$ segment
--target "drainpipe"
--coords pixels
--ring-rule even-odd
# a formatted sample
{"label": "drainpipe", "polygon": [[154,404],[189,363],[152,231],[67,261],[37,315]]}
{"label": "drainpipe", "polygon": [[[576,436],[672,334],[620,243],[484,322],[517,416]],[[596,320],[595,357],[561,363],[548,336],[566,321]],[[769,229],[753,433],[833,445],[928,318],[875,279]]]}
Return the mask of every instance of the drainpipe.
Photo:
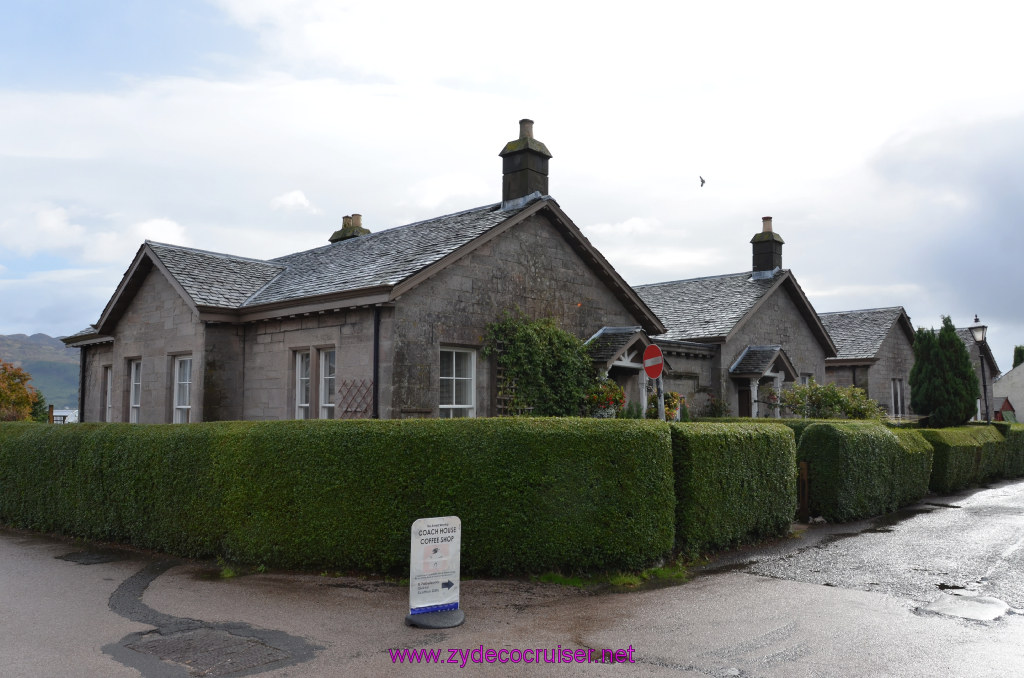
{"label": "drainpipe", "polygon": [[378,305],[374,307],[373,330],[374,334],[373,339],[373,391],[372,418],[376,419],[380,419],[379,406],[379,363],[381,307]]}

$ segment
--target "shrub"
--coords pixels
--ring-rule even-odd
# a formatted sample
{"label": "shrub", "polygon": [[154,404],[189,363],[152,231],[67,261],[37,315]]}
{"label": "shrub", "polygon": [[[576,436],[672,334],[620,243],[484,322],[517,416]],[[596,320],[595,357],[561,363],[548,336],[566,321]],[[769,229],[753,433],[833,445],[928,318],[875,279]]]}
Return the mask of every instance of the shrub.
{"label": "shrub", "polygon": [[[665,415],[666,421],[675,421],[678,413],[679,417],[679,421],[689,421],[689,414],[686,404],[685,398],[679,393],[672,391],[664,392]],[[658,400],[657,393],[651,393],[648,397],[646,414],[646,418],[651,419],[658,419]]]}
{"label": "shrub", "polygon": [[792,433],[782,426],[748,421],[740,424],[699,423],[675,424],[671,425],[676,492],[676,547],[683,553],[691,556],[709,550],[760,538],[787,534],[796,509],[796,478],[795,445]]}
{"label": "shrub", "polygon": [[964,489],[1002,474],[1006,461],[1005,444],[1003,438],[993,426],[968,426],[942,429],[922,429],[921,433],[934,449],[934,456],[929,490],[938,493],[948,493]]}
{"label": "shrub", "polygon": [[810,488],[810,510],[812,515],[821,516],[832,522],[843,522],[888,512],[896,508],[896,493],[894,489],[894,468],[901,448],[894,434],[876,422],[831,422],[814,424],[806,428],[801,437],[797,452],[798,460],[809,462]]}
{"label": "shrub", "polygon": [[818,385],[813,379],[807,384],[796,384],[783,391],[781,400],[783,408],[787,408],[795,415],[806,418],[831,419],[842,417],[849,419],[883,419],[886,415],[884,409],[876,402],[867,397],[865,390],[853,386],[840,387],[835,384]]}
{"label": "shrub", "polygon": [[190,557],[222,556],[242,563],[396,573],[408,567],[410,526],[416,518],[457,514],[463,522],[462,567],[466,573],[508,574],[552,570],[636,569],[671,551],[674,533],[674,498],[669,427],[662,422],[502,418],[453,420],[232,422],[179,425],[86,424],[63,426],[12,424],[0,426],[0,520],[19,527],[118,541]]}

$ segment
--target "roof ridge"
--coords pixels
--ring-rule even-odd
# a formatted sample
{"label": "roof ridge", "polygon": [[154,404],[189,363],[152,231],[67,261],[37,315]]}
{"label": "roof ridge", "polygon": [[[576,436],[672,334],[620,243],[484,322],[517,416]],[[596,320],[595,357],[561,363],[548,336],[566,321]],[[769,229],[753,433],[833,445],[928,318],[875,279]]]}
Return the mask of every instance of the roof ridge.
{"label": "roof ridge", "polygon": [[145,244],[151,247],[156,246],[208,255],[220,258],[257,263],[266,264],[272,266],[280,267],[283,265],[275,263],[271,260],[258,259],[250,257],[246,257],[196,248],[153,241],[146,239]]}
{"label": "roof ridge", "polygon": [[904,307],[897,305],[898,306],[882,307],[842,311],[822,312],[818,313],[819,316],[846,314],[885,311],[905,310]]}
{"label": "roof ridge", "polygon": [[[394,226],[369,233],[355,238],[351,238],[308,249],[282,255],[268,261],[277,262],[298,255],[327,250],[331,248],[346,247],[353,243],[363,243],[386,234],[390,234],[397,230],[409,228],[441,220],[460,216],[474,212],[481,211],[492,208],[488,211],[496,211],[501,207],[501,203],[490,203],[485,205],[433,217],[410,223]],[[511,212],[515,210],[507,210]]]}
{"label": "roof ridge", "polygon": [[664,281],[633,286],[635,289],[687,282],[693,282],[703,280],[720,279],[722,278],[737,277],[745,275],[750,276],[752,271],[744,271],[739,273],[723,274],[697,277],[693,278]]}

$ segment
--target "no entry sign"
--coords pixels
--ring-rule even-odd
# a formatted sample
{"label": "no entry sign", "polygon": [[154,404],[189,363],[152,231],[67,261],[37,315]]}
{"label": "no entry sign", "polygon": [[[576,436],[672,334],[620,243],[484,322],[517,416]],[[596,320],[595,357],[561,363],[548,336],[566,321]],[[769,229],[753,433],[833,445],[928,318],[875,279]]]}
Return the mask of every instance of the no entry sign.
{"label": "no entry sign", "polygon": [[643,354],[643,363],[645,372],[649,378],[656,379],[661,376],[664,364],[662,351],[657,345],[651,344],[645,350]]}

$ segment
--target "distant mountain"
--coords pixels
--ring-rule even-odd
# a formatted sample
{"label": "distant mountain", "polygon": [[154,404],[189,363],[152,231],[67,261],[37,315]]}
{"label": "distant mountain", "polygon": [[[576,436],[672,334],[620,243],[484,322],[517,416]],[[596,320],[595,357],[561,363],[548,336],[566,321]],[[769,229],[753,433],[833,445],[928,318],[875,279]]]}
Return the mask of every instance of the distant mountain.
{"label": "distant mountain", "polygon": [[31,385],[41,392],[48,403],[59,409],[77,409],[78,405],[79,367],[80,353],[79,349],[68,348],[60,340],[40,333],[29,336],[22,334],[0,335],[0,359],[10,362],[23,369],[32,376]]}

